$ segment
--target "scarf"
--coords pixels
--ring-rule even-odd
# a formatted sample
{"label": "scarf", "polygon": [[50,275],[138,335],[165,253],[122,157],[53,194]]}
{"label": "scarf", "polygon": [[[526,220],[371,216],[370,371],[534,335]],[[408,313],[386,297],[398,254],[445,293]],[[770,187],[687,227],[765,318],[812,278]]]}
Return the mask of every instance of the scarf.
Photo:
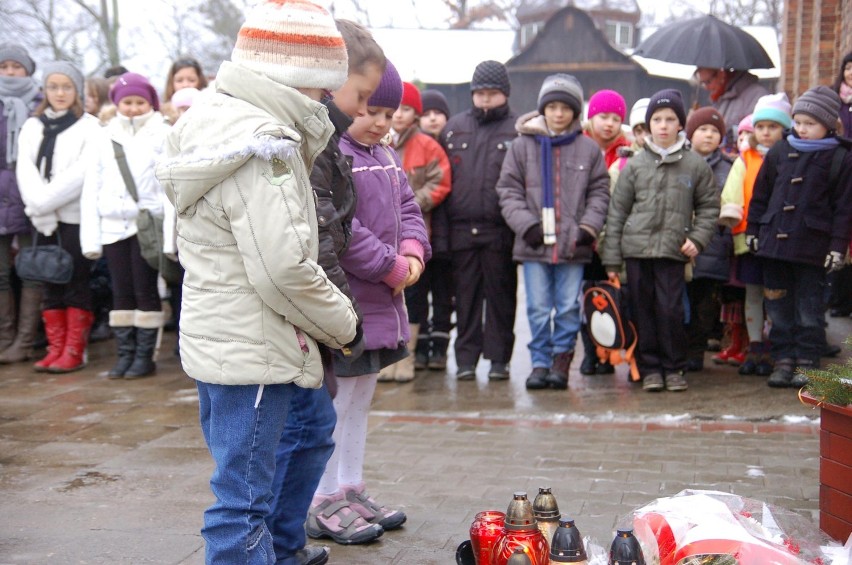
{"label": "scarf", "polygon": [[0,100],[3,106],[3,117],[6,123],[7,133],[5,162],[9,169],[17,160],[18,144],[18,135],[21,128],[30,115],[30,108],[33,102],[39,95],[39,89],[37,84],[31,77],[14,77],[0,76]]}
{"label": "scarf", "polygon": [[840,86],[839,91],[839,95],[842,101],[847,104],[852,104],[852,86],[850,86],[844,82]]}
{"label": "scarf", "polygon": [[[46,180],[50,181],[52,176],[52,160],[58,135],[72,126],[79,119],[72,111],[66,111],[61,113],[49,112],[53,117],[49,117],[47,111],[39,117],[44,126],[43,131],[43,137],[38,151],[36,164],[38,169],[44,171],[43,174]],[[42,170],[42,161],[46,163]]]}
{"label": "scarf", "polygon": [[509,115],[510,109],[508,103],[501,106],[487,110],[481,108],[475,107],[472,108],[473,117],[481,124],[484,124],[501,120],[505,118]]}
{"label": "scarf", "polygon": [[799,138],[793,135],[789,135],[787,140],[790,145],[797,150],[803,152],[811,152],[827,150],[836,148],[839,144],[839,140],[835,137],[828,137],[816,140],[807,140]]}
{"label": "scarf", "polygon": [[541,146],[542,207],[542,227],[545,245],[552,245],[556,243],[555,193],[553,185],[553,167],[552,158],[553,148],[571,144],[583,131],[577,130],[572,133],[555,136],[539,135],[534,136],[536,140]]}

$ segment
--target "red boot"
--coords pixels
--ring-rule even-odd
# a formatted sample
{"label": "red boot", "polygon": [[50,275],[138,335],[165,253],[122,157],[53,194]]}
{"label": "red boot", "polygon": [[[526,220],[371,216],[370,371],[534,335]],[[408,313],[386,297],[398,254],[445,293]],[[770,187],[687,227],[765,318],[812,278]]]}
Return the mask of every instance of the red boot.
{"label": "red boot", "polygon": [[747,334],[744,324],[731,324],[731,342],[729,346],[711,358],[716,363],[727,363],[737,365],[741,365],[745,358],[745,351],[747,343]]}
{"label": "red boot", "polygon": [[86,349],[88,341],[89,332],[94,321],[94,314],[90,311],[71,307],[67,309],[67,332],[64,349],[61,356],[48,367],[49,373],[67,373],[83,368],[86,364]]}
{"label": "red boot", "polygon": [[42,311],[42,319],[44,323],[46,337],[48,342],[47,351],[47,355],[42,359],[34,364],[34,368],[36,372],[47,372],[51,364],[61,357],[65,346],[66,336],[66,309],[52,309]]}

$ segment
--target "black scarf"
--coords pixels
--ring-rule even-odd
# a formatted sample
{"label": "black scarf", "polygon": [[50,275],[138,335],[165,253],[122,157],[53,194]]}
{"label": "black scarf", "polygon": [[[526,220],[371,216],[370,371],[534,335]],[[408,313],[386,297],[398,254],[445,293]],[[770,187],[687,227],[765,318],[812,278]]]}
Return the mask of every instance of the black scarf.
{"label": "black scarf", "polygon": [[481,108],[475,107],[472,108],[473,116],[480,124],[485,124],[505,119],[509,114],[510,110],[508,102],[500,106],[487,110]]}
{"label": "black scarf", "polygon": [[43,114],[38,118],[44,125],[43,134],[43,138],[38,152],[36,166],[41,171],[41,164],[43,160],[45,161],[44,174],[45,179],[50,181],[52,174],[52,160],[57,136],[64,131],[71,127],[79,119],[73,112],[69,110],[63,116],[53,119],[49,118]]}

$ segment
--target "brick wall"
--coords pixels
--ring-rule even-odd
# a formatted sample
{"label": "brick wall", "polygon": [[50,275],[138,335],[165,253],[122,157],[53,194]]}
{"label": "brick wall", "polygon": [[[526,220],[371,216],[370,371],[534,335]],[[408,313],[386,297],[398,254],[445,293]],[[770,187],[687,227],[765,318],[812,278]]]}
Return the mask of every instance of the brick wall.
{"label": "brick wall", "polygon": [[791,100],[809,88],[818,84],[831,84],[836,77],[842,57],[852,49],[852,0],[786,0],[783,30],[781,84]]}

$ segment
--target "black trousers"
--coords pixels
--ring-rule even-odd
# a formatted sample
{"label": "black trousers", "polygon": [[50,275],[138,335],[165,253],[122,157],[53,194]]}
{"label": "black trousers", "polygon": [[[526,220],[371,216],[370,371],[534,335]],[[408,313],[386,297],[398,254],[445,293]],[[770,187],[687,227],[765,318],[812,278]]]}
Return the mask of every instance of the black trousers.
{"label": "black trousers", "polygon": [[517,268],[512,259],[511,247],[496,246],[484,246],[452,252],[452,266],[455,291],[458,335],[455,344],[456,361],[459,366],[475,366],[481,355],[493,362],[506,363],[510,361],[514,344],[514,329],[517,287]]}
{"label": "black trousers", "polygon": [[[425,269],[417,283],[405,289],[406,306],[411,324],[420,324],[420,335],[428,335],[433,332],[448,333],[451,329],[451,316],[453,308],[453,290],[452,261],[433,258],[426,264]],[[430,324],[429,314],[430,306],[429,298],[431,292],[432,319]]]}
{"label": "black trousers", "polygon": [[129,238],[103,246],[103,252],[106,257],[112,283],[113,299],[113,310],[120,310],[161,311],[162,307],[157,284],[158,271],[149,266],[141,254],[136,235]]}
{"label": "black trousers", "polygon": [[[79,224],[68,224],[60,222],[57,229],[62,248],[70,254],[73,260],[73,270],[72,279],[65,285],[46,284],[43,305],[43,310],[64,309],[70,307],[91,311],[93,307],[90,284],[91,268],[92,262],[83,256],[80,245],[80,229]],[[49,238],[40,237],[38,241],[57,243],[56,235]]]}
{"label": "black trousers", "polygon": [[720,289],[722,282],[710,279],[695,279],[685,285],[689,299],[690,314],[687,329],[689,352],[689,357],[702,358],[707,346],[707,341],[712,335],[720,317],[721,305]]}
{"label": "black trousers", "polygon": [[687,336],[684,326],[684,295],[685,289],[684,262],[668,259],[626,259],[628,283],[627,287],[632,317],[638,334],[637,364],[642,376],[654,372],[673,373],[685,369],[687,357]]}

